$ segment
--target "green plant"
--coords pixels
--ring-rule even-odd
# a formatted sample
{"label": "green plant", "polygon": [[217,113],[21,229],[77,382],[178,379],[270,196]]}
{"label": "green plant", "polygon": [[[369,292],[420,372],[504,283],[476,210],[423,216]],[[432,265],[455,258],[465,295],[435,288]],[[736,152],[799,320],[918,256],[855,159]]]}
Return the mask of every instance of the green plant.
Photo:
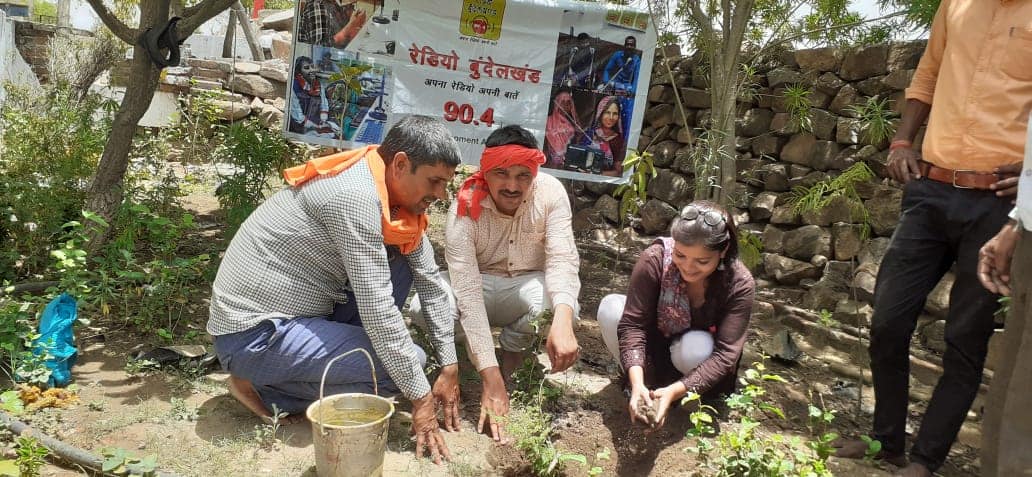
{"label": "green plant", "polygon": [[857,162],[835,177],[821,181],[809,187],[797,186],[792,191],[790,201],[796,213],[818,212],[825,208],[835,199],[844,198],[850,207],[853,219],[861,224],[861,238],[865,239],[870,236],[870,216],[856,188],[857,184],[869,181],[876,176],[864,162]]}
{"label": "green plant", "polygon": [[606,461],[610,460],[611,456],[610,450],[607,448],[603,448],[603,450],[595,454],[594,465],[589,469],[588,474],[590,476],[596,476],[600,475],[604,472],[604,468],[600,465],[596,465],[602,461]]}
{"label": "green plant", "polygon": [[826,309],[821,309],[818,313],[818,320],[820,324],[826,327],[832,327],[838,324],[837,320],[833,319],[833,313]]}
{"label": "green plant", "polygon": [[845,109],[856,115],[858,119],[860,131],[864,140],[871,144],[879,144],[889,139],[895,134],[896,128],[895,114],[889,106],[889,98],[869,97],[866,102],[850,106]]}
{"label": "green plant", "polygon": [[[693,427],[686,433],[696,444],[688,449],[698,455],[700,463],[706,470],[703,474],[730,477],[735,476],[778,477],[782,476],[819,477],[832,475],[825,463],[831,452],[831,442],[838,436],[825,430],[835,415],[811,404],[809,411],[811,432],[815,433],[814,439],[806,442],[800,437],[778,434],[764,435],[760,433],[761,419],[786,419],[784,411],[764,400],[767,382],[786,382],[779,375],[767,373],[762,359],[746,369],[741,378],[742,390],[726,398],[731,417],[737,417],[737,422],[723,429],[719,435],[714,436],[713,417],[716,409],[700,402],[699,409],[689,414]],[[690,393],[685,402],[700,401],[700,395]]]}
{"label": "green plant", "polygon": [[788,111],[790,118],[794,124],[804,131],[812,131],[812,116],[811,112],[812,106],[811,99],[812,91],[804,86],[797,84],[787,86],[783,93],[784,103],[785,107]]}
{"label": "green plant", "polygon": [[354,130],[351,125],[352,120],[358,113],[358,99],[363,93],[363,87],[359,77],[364,73],[372,69],[373,65],[363,64],[354,64],[350,61],[338,63],[338,71],[330,75],[328,83],[337,85],[327,99],[332,104],[336,104],[335,112],[339,128],[336,132],[339,140],[350,140]]}
{"label": "green plant", "polygon": [[169,130],[169,138],[183,147],[181,158],[183,162],[190,163],[207,162],[210,152],[219,144],[221,129],[219,122],[220,118],[220,108],[215,101],[220,99],[221,92],[214,90],[204,90],[197,88],[193,88],[191,94],[179,96],[181,114],[179,116],[177,125]]}
{"label": "green plant", "polygon": [[194,406],[189,405],[184,399],[176,397],[172,397],[170,401],[171,407],[168,415],[173,419],[179,421],[196,421],[199,415],[198,408]]}
{"label": "green plant", "polygon": [[749,64],[743,63],[739,65],[741,69],[740,76],[741,85],[739,89],[739,95],[740,99],[746,102],[752,102],[757,100],[759,96],[759,90],[761,86],[759,80],[759,75],[755,66]]}
{"label": "green plant", "polygon": [[85,200],[86,187],[93,173],[111,126],[114,104],[94,94],[87,94],[81,98],[71,87],[58,85],[49,87],[40,94],[4,83],[7,98],[0,109],[0,182],[0,280],[15,281],[44,274],[48,264],[48,254],[52,244],[64,233],[63,224],[80,216]]}
{"label": "green plant", "polygon": [[543,407],[548,407],[561,397],[562,389],[548,382],[545,378],[544,371],[536,359],[543,340],[542,328],[550,324],[553,316],[551,310],[542,311],[531,323],[535,331],[535,338],[522,364],[513,372],[512,381],[512,399],[514,404]]}
{"label": "green plant", "polygon": [[24,404],[20,397],[20,393],[16,390],[8,390],[0,394],[0,410],[16,416],[22,414],[25,410]]}
{"label": "green plant", "polygon": [[287,412],[281,412],[275,404],[273,404],[272,415],[268,419],[268,423],[254,426],[254,438],[259,447],[268,450],[275,448],[279,443],[278,432],[281,426],[281,420],[289,415]]}
{"label": "green plant", "polygon": [[155,361],[147,359],[128,359],[124,367],[124,370],[127,375],[132,377],[143,376],[160,369],[160,365]]}
{"label": "green plant", "polygon": [[614,192],[614,196],[620,199],[619,210],[620,223],[622,227],[629,217],[637,215],[641,207],[647,199],[647,191],[648,181],[656,177],[658,173],[653,162],[653,155],[649,152],[640,153],[632,150],[623,163],[623,170],[633,170],[627,183],[620,185]]}
{"label": "green plant", "polygon": [[157,455],[149,455],[141,459],[132,456],[125,450],[121,448],[105,448],[100,450],[103,457],[102,466],[103,472],[121,476],[123,475],[133,477],[149,477],[155,475],[157,467]]}
{"label": "green plant", "polygon": [[506,419],[506,429],[514,439],[516,448],[520,450],[530,461],[531,470],[535,476],[543,477],[560,475],[564,464],[569,461],[574,461],[586,466],[587,462],[586,457],[580,454],[566,453],[555,447],[550,437],[554,430],[550,418],[538,404],[522,407],[514,408]]}
{"label": "green plant", "polygon": [[55,3],[44,0],[42,1],[35,1],[32,5],[32,15],[35,20],[41,23],[52,24],[56,24],[58,15],[56,2]]}
{"label": "green plant", "polygon": [[735,151],[724,143],[724,133],[711,128],[703,131],[698,135],[695,144],[689,149],[687,158],[694,174],[693,188],[696,198],[703,198],[708,197],[706,191],[722,187],[718,179],[722,173],[721,164],[728,161],[734,161],[736,157]]}
{"label": "green plant", "polygon": [[740,231],[738,238],[739,254],[739,259],[749,268],[753,268],[762,262],[762,253],[764,245],[760,236],[756,234],[746,231]]}
{"label": "green plant", "polygon": [[271,190],[268,183],[269,177],[291,165],[294,151],[288,142],[277,132],[264,127],[258,121],[253,120],[231,124],[226,130],[224,144],[216,151],[216,157],[235,166],[237,170],[236,174],[221,177],[222,183],[216,192],[220,205],[226,213],[228,224],[227,239],[231,237],[242,223],[265,198],[266,194]]}
{"label": "green plant", "polygon": [[38,477],[40,474],[40,470],[46,463],[45,457],[49,454],[49,450],[36,439],[30,436],[20,436],[17,440],[16,446],[17,457],[15,461],[22,477]]}
{"label": "green plant", "polygon": [[867,444],[867,448],[865,451],[865,460],[871,461],[875,459],[875,458],[882,449],[882,443],[878,440],[866,435],[861,435],[860,439]]}
{"label": "green plant", "polygon": [[554,404],[562,395],[562,389],[548,383],[536,358],[542,342],[541,328],[549,324],[552,318],[552,311],[543,311],[532,323],[535,329],[536,338],[530,349],[530,355],[513,374],[512,404],[510,415],[499,419],[504,422],[506,431],[515,440],[515,446],[529,459],[532,472],[538,477],[560,475],[565,462],[574,461],[587,467],[587,459],[584,455],[564,452],[557,448],[552,441],[553,426],[550,413],[545,410]]}
{"label": "green plant", "polygon": [[1002,296],[997,300],[1000,305],[999,309],[994,313],[994,317],[1001,318],[1005,319],[1010,313],[1011,296]]}

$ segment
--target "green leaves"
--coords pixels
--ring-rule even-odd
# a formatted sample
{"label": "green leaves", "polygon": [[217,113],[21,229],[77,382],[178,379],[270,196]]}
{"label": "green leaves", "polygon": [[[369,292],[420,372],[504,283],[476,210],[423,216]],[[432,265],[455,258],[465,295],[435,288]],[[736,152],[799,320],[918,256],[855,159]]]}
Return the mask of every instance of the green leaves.
{"label": "green leaves", "polygon": [[149,455],[141,459],[132,456],[125,450],[121,448],[105,448],[100,450],[103,457],[102,466],[102,472],[118,475],[124,475],[134,477],[144,477],[153,476],[157,468],[157,457],[154,455]]}
{"label": "green leaves", "polygon": [[659,174],[653,163],[653,155],[649,152],[640,153],[632,150],[630,155],[624,160],[623,165],[624,170],[633,170],[627,183],[620,185],[614,192],[614,196],[620,199],[619,213],[621,225],[631,217],[637,215],[641,207],[647,199],[647,191],[648,181]]}
{"label": "green leaves", "polygon": [[0,394],[0,407],[3,411],[15,416],[21,415],[25,409],[24,404],[20,398],[18,391],[14,390],[9,390]]}
{"label": "green leaves", "polygon": [[870,216],[856,188],[858,184],[870,181],[875,178],[875,174],[866,163],[861,161],[854,164],[835,177],[823,180],[809,187],[798,186],[793,189],[789,201],[796,213],[803,214],[810,212],[818,212],[829,205],[835,199],[841,197],[846,199],[851,209],[853,219],[861,224],[861,239],[869,238],[870,231]]}
{"label": "green leaves", "polygon": [[[272,189],[269,184],[269,178],[276,175],[283,169],[292,164],[292,147],[278,132],[270,131],[254,120],[232,124],[226,132],[224,144],[216,150],[216,156],[220,161],[230,163],[237,167],[238,172],[232,175],[220,177],[222,184],[216,191],[220,206],[226,211],[228,224],[227,240],[231,237],[243,222],[264,199]],[[192,223],[192,215],[188,220]]]}
{"label": "green leaves", "polygon": [[785,106],[788,111],[792,123],[804,131],[812,131],[812,118],[811,114],[812,104],[810,98],[812,90],[801,85],[797,84],[788,86],[783,93]]}
{"label": "green leaves", "polygon": [[854,114],[858,118],[862,139],[873,145],[877,145],[889,139],[896,133],[896,115],[889,105],[889,99],[875,96],[867,99],[865,103],[850,105],[846,109]]}
{"label": "green leaves", "polygon": [[[764,387],[770,383],[785,383],[784,379],[776,374],[767,372],[762,359],[741,373],[742,391],[731,395],[725,401],[730,409],[729,422],[726,427],[722,426],[721,433],[713,438],[713,408],[703,405],[689,416],[694,427],[687,432],[688,437],[694,439],[694,445],[686,449],[698,455],[701,467],[699,475],[777,477],[785,476],[810,477],[831,477],[825,462],[833,451],[830,444],[837,436],[832,433],[817,434],[810,442],[796,436],[762,432],[760,423],[775,419],[785,420],[786,416],[780,408],[762,399],[766,392]],[[824,423],[833,419],[833,414],[811,404],[808,409],[809,418]]]}

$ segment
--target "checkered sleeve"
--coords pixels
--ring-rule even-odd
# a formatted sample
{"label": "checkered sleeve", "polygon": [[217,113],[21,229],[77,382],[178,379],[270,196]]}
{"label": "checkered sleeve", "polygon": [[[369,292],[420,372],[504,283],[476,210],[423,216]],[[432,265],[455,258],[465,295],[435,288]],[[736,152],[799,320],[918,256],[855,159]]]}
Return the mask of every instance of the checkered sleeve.
{"label": "checkered sleeve", "polygon": [[301,22],[299,26],[298,36],[298,40],[304,43],[326,45],[332,45],[332,38],[327,40],[327,35],[332,36],[333,32],[328,32],[328,28],[325,19],[330,13],[326,12],[322,3],[318,1],[309,1],[306,5],[302,13]]}
{"label": "checkered sleeve", "polygon": [[457,358],[454,343],[454,331],[455,327],[454,314],[446,291],[441,282],[440,271],[434,257],[433,249],[428,237],[424,235],[421,245],[413,252],[407,256],[413,273],[414,286],[422,304],[427,323],[429,327],[431,340],[442,366],[457,363]]}
{"label": "checkered sleeve", "polygon": [[390,377],[407,398],[415,400],[426,396],[431,389],[417,357],[410,334],[391,294],[390,270],[384,246],[379,199],[372,190],[346,190],[336,194],[318,209],[320,218],[326,226],[338,248],[354,294],[361,321],[376,353]]}

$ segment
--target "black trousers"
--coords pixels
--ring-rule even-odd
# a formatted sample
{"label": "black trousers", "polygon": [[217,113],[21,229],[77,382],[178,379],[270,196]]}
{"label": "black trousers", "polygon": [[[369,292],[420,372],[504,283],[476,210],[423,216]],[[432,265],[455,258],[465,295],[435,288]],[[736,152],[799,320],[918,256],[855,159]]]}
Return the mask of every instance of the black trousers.
{"label": "black trousers", "polygon": [[998,297],[984,289],[978,280],[976,270],[979,249],[1007,222],[1012,198],[998,198],[990,191],[959,189],[947,184],[922,179],[909,182],[904,189],[901,219],[878,273],[869,349],[876,401],[873,434],[888,452],[904,452],[910,370],[909,351],[918,316],[924,307],[927,296],[946,272],[956,263],[956,280],[950,295],[950,306],[945,328],[946,351],[943,356],[943,373],[936,386],[909,457],[933,471],[943,464],[979,388],[988,342],[994,330],[993,314],[998,310]]}

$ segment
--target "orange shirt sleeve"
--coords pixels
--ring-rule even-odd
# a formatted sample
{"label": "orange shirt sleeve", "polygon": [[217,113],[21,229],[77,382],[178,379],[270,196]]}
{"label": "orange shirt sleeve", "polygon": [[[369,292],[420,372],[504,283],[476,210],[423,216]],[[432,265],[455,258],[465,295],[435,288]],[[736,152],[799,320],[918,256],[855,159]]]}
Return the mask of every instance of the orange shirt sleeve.
{"label": "orange shirt sleeve", "polygon": [[929,39],[924,53],[915,72],[910,85],[905,92],[906,99],[915,99],[927,104],[932,104],[941,64],[946,46],[947,32],[947,18],[950,0],[943,0],[938,9],[932,23]]}

